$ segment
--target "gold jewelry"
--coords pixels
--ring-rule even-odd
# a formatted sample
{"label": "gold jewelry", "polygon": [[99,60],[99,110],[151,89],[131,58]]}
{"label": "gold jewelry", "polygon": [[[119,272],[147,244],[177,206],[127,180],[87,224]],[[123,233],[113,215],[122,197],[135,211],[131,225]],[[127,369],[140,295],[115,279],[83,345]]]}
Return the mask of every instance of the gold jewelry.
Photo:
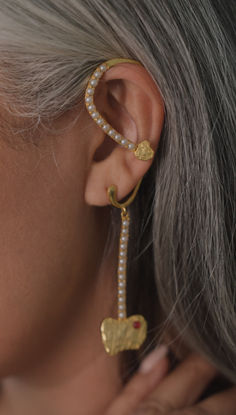
{"label": "gold jewelry", "polygon": [[[142,315],[133,315],[127,318],[126,309],[126,275],[127,249],[129,234],[129,229],[130,217],[127,208],[134,199],[136,195],[142,180],[142,177],[137,184],[133,192],[126,202],[118,203],[116,194],[117,190],[116,185],[111,185],[107,190],[109,199],[113,206],[121,209],[121,228],[119,245],[118,276],[118,319],[106,318],[102,321],[100,330],[101,330],[102,339],[106,352],[110,355],[114,355],[123,350],[128,350],[139,349],[146,338],[147,332],[147,323],[145,319]],[[128,62],[138,64],[139,62],[131,59],[115,58],[107,61],[98,66],[89,79],[85,95],[85,99],[86,107],[89,113],[94,120],[103,130],[107,134],[120,145],[134,152],[135,156],[141,160],[148,160],[154,157],[154,152],[150,146],[148,140],[144,140],[136,145],[129,140],[125,138],[112,127],[98,112],[93,101],[94,92],[99,80],[102,76],[109,68],[118,63]]]}
{"label": "gold jewelry", "polygon": [[145,319],[142,315],[133,315],[127,318],[126,309],[126,273],[127,251],[129,232],[129,226],[130,218],[127,207],[134,199],[142,180],[141,177],[132,194],[126,202],[120,204],[117,200],[116,195],[117,186],[111,185],[108,189],[108,195],[111,202],[115,207],[121,208],[121,219],[122,223],[121,228],[119,246],[118,275],[118,319],[108,318],[104,319],[101,325],[101,329],[102,339],[106,352],[111,355],[114,355],[123,350],[138,349],[145,340],[147,333],[147,323]]}
{"label": "gold jewelry", "polygon": [[101,115],[98,111],[94,103],[93,98],[94,93],[99,81],[105,72],[113,66],[119,63],[123,63],[127,62],[141,65],[141,63],[135,60],[122,58],[116,58],[104,62],[97,67],[89,79],[86,89],[85,94],[85,102],[87,110],[98,126],[102,128],[104,132],[108,135],[115,141],[123,147],[133,151],[136,157],[141,160],[148,160],[154,157],[154,152],[150,145],[149,140],[144,140],[137,144],[135,144],[131,141],[129,139],[125,138],[110,125]]}

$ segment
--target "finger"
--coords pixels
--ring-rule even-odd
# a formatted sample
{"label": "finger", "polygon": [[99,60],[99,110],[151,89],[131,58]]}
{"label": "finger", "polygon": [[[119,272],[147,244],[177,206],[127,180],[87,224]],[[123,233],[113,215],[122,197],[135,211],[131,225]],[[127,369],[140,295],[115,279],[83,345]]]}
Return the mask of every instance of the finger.
{"label": "finger", "polygon": [[236,415],[236,386],[225,391],[221,392],[206,399],[198,404],[197,407],[198,408],[202,410],[202,412],[211,415],[220,415],[224,414],[231,415]]}
{"label": "finger", "polygon": [[178,409],[184,407],[193,405],[201,395],[208,384],[218,373],[215,368],[199,355],[191,353],[180,365],[164,379],[153,393],[150,395],[149,400],[152,403],[152,407],[155,403],[157,410],[165,410]]}
{"label": "finger", "polygon": [[[105,415],[130,415],[137,407],[154,389],[157,385],[163,378],[167,374],[169,366],[169,361],[166,355],[168,351],[167,347],[163,345],[153,352],[143,361],[147,364],[144,364],[144,370],[140,371],[134,375],[130,382],[126,385],[121,393],[108,409]],[[151,368],[150,363],[153,362],[153,366]],[[154,361],[154,356],[155,358],[155,364]]]}

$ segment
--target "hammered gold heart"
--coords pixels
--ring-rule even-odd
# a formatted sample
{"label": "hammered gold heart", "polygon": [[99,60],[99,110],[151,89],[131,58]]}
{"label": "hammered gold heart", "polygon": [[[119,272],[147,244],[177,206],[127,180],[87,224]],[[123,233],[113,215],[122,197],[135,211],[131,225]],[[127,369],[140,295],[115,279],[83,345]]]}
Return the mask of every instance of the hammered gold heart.
{"label": "hammered gold heart", "polygon": [[102,339],[106,352],[110,355],[114,355],[121,351],[126,350],[139,349],[146,337],[147,331],[147,323],[145,319],[142,315],[133,315],[128,318],[120,319],[107,318],[102,321],[101,328]]}
{"label": "hammered gold heart", "polygon": [[141,160],[148,160],[154,157],[154,152],[150,146],[150,143],[146,140],[145,140],[138,144],[137,148],[134,152],[137,158]]}

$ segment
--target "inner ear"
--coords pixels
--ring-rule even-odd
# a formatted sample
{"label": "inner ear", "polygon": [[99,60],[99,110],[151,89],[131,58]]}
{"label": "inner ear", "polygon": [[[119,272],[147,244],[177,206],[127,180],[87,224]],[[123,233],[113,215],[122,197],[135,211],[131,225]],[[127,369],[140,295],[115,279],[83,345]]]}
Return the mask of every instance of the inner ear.
{"label": "inner ear", "polygon": [[109,136],[105,135],[104,140],[102,143],[96,150],[93,157],[94,161],[99,162],[105,160],[112,152],[117,145]]}
{"label": "inner ear", "polygon": [[117,100],[117,99],[109,90],[108,95],[108,101],[109,109],[106,115],[107,118],[106,118],[109,123],[121,134],[125,137],[128,138],[129,135],[131,138],[136,130],[136,125],[134,120],[130,114],[127,110],[122,100]]}
{"label": "inner ear", "polygon": [[115,111],[119,111],[120,104],[119,103],[115,96],[112,94],[110,90],[108,90],[107,97],[107,101],[109,108],[110,108]]}
{"label": "inner ear", "polygon": [[108,80],[107,83],[109,93],[119,102],[121,103],[121,102],[125,103],[126,99],[127,89],[123,80],[121,79],[111,79],[113,80]]}
{"label": "inner ear", "polygon": [[[97,95],[95,91],[94,102],[98,111],[105,120],[123,136],[129,138],[136,137],[137,131],[136,125],[134,120],[125,107],[127,89],[125,88],[123,80],[118,79],[102,82],[99,89],[98,85]],[[94,160],[98,162],[103,160],[112,152],[115,147],[120,146],[113,139],[101,131],[104,135],[104,139],[101,145],[97,149],[94,155]]]}

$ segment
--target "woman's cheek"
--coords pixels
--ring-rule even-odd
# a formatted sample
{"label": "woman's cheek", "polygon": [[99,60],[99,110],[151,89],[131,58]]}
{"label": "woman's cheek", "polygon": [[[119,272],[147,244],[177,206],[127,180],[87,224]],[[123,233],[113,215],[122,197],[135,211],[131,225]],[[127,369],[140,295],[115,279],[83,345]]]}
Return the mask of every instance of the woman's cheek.
{"label": "woman's cheek", "polygon": [[0,215],[0,377],[5,376],[18,370],[33,359],[38,359],[56,338],[72,309],[77,305],[80,280],[79,274],[84,274],[86,258],[83,252],[84,238],[86,234],[86,223],[78,220],[82,215],[83,208],[78,199],[78,188],[76,193],[71,180],[65,185],[51,165],[46,163],[37,172],[29,174],[30,169],[17,159],[17,163],[10,159],[1,170]]}

